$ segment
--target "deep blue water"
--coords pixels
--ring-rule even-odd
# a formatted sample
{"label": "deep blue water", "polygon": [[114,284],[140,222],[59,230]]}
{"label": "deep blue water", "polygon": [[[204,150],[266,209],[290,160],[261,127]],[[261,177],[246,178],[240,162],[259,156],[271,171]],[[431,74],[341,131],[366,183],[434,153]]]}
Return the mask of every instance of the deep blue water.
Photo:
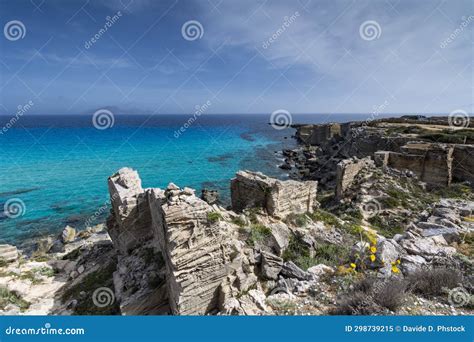
{"label": "deep blue water", "polygon": [[[288,176],[276,166],[282,162],[275,152],[294,145],[293,129],[277,130],[268,125],[270,115],[202,115],[177,138],[175,133],[192,116],[188,115],[142,115],[116,116],[113,127],[103,130],[95,129],[90,116],[53,116],[25,115],[0,136],[0,242],[17,244],[36,237],[59,232],[67,223],[83,230],[85,221],[100,208],[104,208],[108,201],[107,177],[126,165],[139,171],[144,187],[164,187],[171,181],[182,187],[188,186],[196,189],[198,195],[203,187],[220,190],[224,203],[229,199],[229,181],[239,169],[257,170],[282,179]],[[343,122],[366,117],[357,115],[297,115],[292,117],[294,123],[317,123],[331,121]],[[20,199],[25,205],[23,215],[9,218],[3,211],[6,202],[13,199]],[[93,223],[102,223],[109,210],[101,209],[102,214]],[[4,127],[11,118],[3,115],[0,119],[0,128]]]}

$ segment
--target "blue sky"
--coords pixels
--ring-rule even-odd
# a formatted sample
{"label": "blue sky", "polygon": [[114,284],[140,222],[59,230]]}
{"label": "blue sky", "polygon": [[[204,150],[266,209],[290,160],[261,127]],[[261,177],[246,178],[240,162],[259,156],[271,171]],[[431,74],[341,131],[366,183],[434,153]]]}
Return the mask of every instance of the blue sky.
{"label": "blue sky", "polygon": [[[446,113],[459,109],[473,113],[474,2],[468,0],[438,1],[381,0],[375,1],[327,1],[303,0],[285,1],[217,0],[183,1],[121,0],[99,1],[73,0],[0,0],[0,16],[2,28],[14,19],[20,21],[26,29],[24,38],[9,41],[4,33],[0,40],[0,114],[13,114],[18,106],[33,101],[31,113],[70,114],[93,113],[97,108],[108,107],[119,113],[189,113],[210,100],[209,113],[268,113],[282,108],[294,113]],[[203,25],[202,37],[195,40],[183,39],[182,25],[191,19]],[[107,16],[117,15],[118,11],[122,14],[93,45],[86,49],[85,44],[106,25]],[[363,39],[360,28],[367,21],[376,22],[376,38]]]}

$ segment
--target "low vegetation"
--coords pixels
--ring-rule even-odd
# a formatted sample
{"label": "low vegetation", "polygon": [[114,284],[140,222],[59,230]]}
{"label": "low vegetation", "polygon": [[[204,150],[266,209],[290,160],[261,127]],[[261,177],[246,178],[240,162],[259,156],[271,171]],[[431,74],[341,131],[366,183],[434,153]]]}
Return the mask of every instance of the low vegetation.
{"label": "low vegetation", "polygon": [[470,144],[474,143],[474,130],[466,129],[457,129],[453,130],[447,129],[440,132],[425,133],[420,135],[420,138],[428,140],[434,142],[443,143],[466,144]]}
{"label": "low vegetation", "polygon": [[331,266],[336,266],[348,261],[350,252],[348,248],[342,245],[337,245],[324,242],[318,242],[313,252],[310,247],[300,239],[298,237],[292,236],[288,246],[282,256],[285,261],[293,261],[298,266],[304,270],[306,270],[311,267],[320,264],[325,264]]}
{"label": "low vegetation", "polygon": [[111,305],[103,307],[99,307],[94,304],[92,296],[95,290],[100,287],[106,287],[112,290],[114,289],[113,282],[113,273],[116,269],[116,265],[114,263],[110,263],[109,265],[85,276],[81,281],[73,286],[66,289],[62,295],[62,301],[67,302],[71,300],[77,300],[77,304],[74,308],[74,314],[79,315],[115,315],[120,313],[119,305],[115,300]]}
{"label": "low vegetation", "polygon": [[215,223],[222,219],[222,215],[220,213],[216,212],[211,212],[207,213],[207,221],[212,224],[213,223]]}
{"label": "low vegetation", "polygon": [[381,216],[377,215],[376,216],[370,217],[368,221],[381,235],[388,238],[392,238],[394,235],[403,233],[405,229],[404,228],[407,224],[406,217],[402,217],[397,215]]}
{"label": "low vegetation", "polygon": [[408,277],[409,287],[414,293],[428,297],[438,296],[444,294],[445,289],[451,289],[457,287],[462,281],[462,276],[460,271],[455,269],[450,269],[442,267],[432,268],[421,269]]}
{"label": "low vegetation", "polygon": [[8,289],[4,287],[0,287],[0,309],[3,310],[9,305],[14,305],[20,308],[21,312],[22,311],[29,309],[30,303],[23,299],[16,292],[8,290]]}
{"label": "low vegetation", "polygon": [[295,225],[293,226],[300,227],[304,227],[306,226],[312,221],[310,217],[305,213],[298,214],[294,213],[292,213],[286,217],[285,222],[285,223]]}
{"label": "low vegetation", "polygon": [[388,310],[394,312],[402,305],[406,297],[407,289],[407,283],[401,279],[393,277],[384,280],[380,280],[374,277],[365,277],[355,282],[350,290],[341,296],[336,305],[329,313],[335,315],[363,315],[386,314]]}
{"label": "low vegetation", "polygon": [[248,237],[247,242],[250,246],[254,246],[265,241],[265,240],[271,236],[271,229],[261,224],[255,224],[251,225],[250,230]]}

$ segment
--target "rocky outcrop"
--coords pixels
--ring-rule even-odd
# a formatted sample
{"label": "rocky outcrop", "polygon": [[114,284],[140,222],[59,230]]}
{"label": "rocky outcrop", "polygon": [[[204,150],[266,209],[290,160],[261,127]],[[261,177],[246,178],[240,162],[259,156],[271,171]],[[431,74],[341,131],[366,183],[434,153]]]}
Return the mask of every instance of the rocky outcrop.
{"label": "rocky outcrop", "polygon": [[[216,205],[212,206],[196,196],[193,189],[187,188],[182,189],[171,182],[166,189],[143,189],[137,172],[126,168],[109,178],[109,188],[113,207],[112,214],[108,221],[108,228],[114,244],[119,252],[117,270],[114,274],[114,283],[123,314],[157,314],[198,315],[216,313],[220,308],[220,288],[225,279],[232,279],[230,286],[234,286],[238,289],[247,288],[256,282],[256,278],[251,267],[242,268],[243,254],[242,250],[243,244],[235,238],[239,227],[229,222],[231,214]],[[289,243],[284,231],[275,236],[274,243],[278,248],[283,248]]]}
{"label": "rocky outcrop", "polygon": [[452,168],[453,180],[458,181],[468,181],[474,184],[474,145],[462,145],[458,144],[454,146]]}
{"label": "rocky outcrop", "polygon": [[123,168],[109,178],[108,183],[110,198],[112,206],[112,214],[109,218],[107,224],[109,233],[117,249],[125,254],[129,251],[152,238],[151,223],[151,217],[148,202],[139,177],[137,172],[129,168]]}
{"label": "rocky outcrop", "polygon": [[314,145],[321,145],[326,143],[332,139],[337,138],[341,136],[341,125],[337,123],[327,123],[329,124],[313,125],[294,125],[293,127],[297,128],[296,137],[299,141],[305,144]]}
{"label": "rocky outcrop", "polygon": [[372,167],[374,166],[374,162],[368,157],[363,159],[353,158],[347,159],[342,161],[337,164],[336,175],[336,197],[341,198],[346,190],[351,186],[354,180],[359,173],[361,171],[365,168]]}
{"label": "rocky outcrop", "polygon": [[283,181],[268,177],[259,172],[239,171],[231,182],[231,190],[232,208],[236,211],[240,212],[247,208],[262,207],[269,215],[280,218],[284,218],[291,213],[297,213],[312,212],[314,207],[317,203],[316,199],[317,187],[317,182],[313,181],[299,182],[291,180]]}
{"label": "rocky outcrop", "polygon": [[153,222],[153,231],[162,251],[167,270],[166,280],[169,296],[169,303],[173,314],[186,315],[191,315],[207,314],[217,310],[218,302],[218,288],[231,271],[238,268],[239,247],[237,242],[232,239],[232,227],[227,223],[219,221],[210,223],[208,216],[215,211],[209,204],[190,193],[179,189],[167,189],[164,193],[153,189],[148,193]]}

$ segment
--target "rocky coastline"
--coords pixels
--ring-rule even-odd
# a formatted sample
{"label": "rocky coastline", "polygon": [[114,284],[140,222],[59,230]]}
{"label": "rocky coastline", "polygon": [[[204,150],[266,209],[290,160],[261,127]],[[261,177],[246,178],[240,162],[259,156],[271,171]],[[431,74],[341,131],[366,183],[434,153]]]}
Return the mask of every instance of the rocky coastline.
{"label": "rocky coastline", "polygon": [[225,209],[219,204],[217,191],[205,191],[198,197],[193,189],[169,183],[166,189],[143,188],[137,171],[126,166],[108,178],[111,212],[106,222],[79,232],[68,225],[59,236],[39,240],[31,250],[21,250],[9,245],[0,245],[0,314],[87,315],[323,315],[331,314],[356,315],[456,315],[473,314],[474,262],[474,127],[453,127],[448,118],[407,117],[340,124],[294,125],[298,148],[282,151],[285,161],[280,167],[288,171],[290,180],[278,180],[254,171],[242,170],[230,181],[231,205]]}

